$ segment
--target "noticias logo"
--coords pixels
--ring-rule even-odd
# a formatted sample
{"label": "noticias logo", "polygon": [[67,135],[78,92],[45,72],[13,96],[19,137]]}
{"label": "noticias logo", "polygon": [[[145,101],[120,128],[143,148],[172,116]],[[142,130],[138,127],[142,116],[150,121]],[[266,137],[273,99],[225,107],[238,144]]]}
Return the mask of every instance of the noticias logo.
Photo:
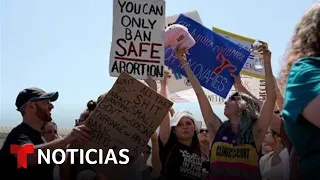
{"label": "noticias logo", "polygon": [[[75,153],[79,153],[79,164],[88,164],[92,165],[99,164],[108,164],[109,161],[113,161],[114,164],[120,164],[124,165],[129,163],[129,156],[123,153],[129,153],[129,149],[121,149],[119,152],[119,156],[126,160],[122,161],[117,161],[117,157],[112,149],[109,149],[105,158],[104,157],[104,153],[103,149],[88,149],[86,152],[82,149],[56,149],[52,151],[48,148],[45,154],[42,149],[38,149],[37,154],[38,164],[42,164],[43,160],[47,164],[51,164],[51,160],[55,164],[62,164],[65,162],[68,155],[70,156],[70,164],[75,164]],[[27,154],[34,154],[34,144],[26,144],[22,146],[14,144],[10,145],[10,153],[17,155],[17,168],[21,167],[27,169]],[[98,161],[90,159],[90,153],[98,153]],[[59,153],[61,158],[57,158]]]}

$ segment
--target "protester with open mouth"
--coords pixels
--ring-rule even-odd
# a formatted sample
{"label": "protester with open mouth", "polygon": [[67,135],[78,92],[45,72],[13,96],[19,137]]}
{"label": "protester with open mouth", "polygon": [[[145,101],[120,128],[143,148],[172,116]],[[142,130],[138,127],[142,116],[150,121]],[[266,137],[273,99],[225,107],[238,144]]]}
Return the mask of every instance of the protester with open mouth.
{"label": "protester with open mouth", "polygon": [[[199,133],[201,126],[201,121],[196,121],[194,116],[190,112],[186,111],[174,112],[172,119],[170,120],[170,111],[166,116],[160,125],[159,136],[160,157],[162,164],[162,179],[169,179],[200,180],[202,176],[202,160],[201,155],[200,144],[197,135]],[[167,84],[166,82],[168,77],[167,75],[161,83],[161,94],[165,97],[167,97]]]}
{"label": "protester with open mouth", "polygon": [[[90,129],[83,125],[74,127],[71,132],[65,137],[57,139],[47,143],[44,142],[41,136],[41,128],[45,122],[49,122],[52,120],[51,115],[51,111],[54,105],[50,104],[58,99],[58,92],[54,92],[48,93],[38,88],[26,88],[19,93],[16,99],[16,103],[17,110],[21,113],[23,122],[12,130],[8,135],[0,152],[0,159],[1,179],[8,180],[6,179],[16,180],[24,179],[43,180],[49,180],[53,179],[52,172],[53,172],[54,164],[38,164],[38,159],[37,150],[40,149],[45,152],[48,149],[52,151],[61,148],[66,148],[67,145],[74,141],[82,142],[90,139],[89,133]],[[23,168],[17,168],[17,155],[19,148],[23,145],[34,149],[34,153],[28,155],[27,164],[22,164]]]}

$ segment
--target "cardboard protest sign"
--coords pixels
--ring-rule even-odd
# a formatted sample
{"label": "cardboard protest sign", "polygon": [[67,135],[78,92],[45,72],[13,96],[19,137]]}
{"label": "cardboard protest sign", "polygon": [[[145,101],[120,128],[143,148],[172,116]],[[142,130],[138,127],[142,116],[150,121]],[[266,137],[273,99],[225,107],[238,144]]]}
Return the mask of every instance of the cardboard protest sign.
{"label": "cardboard protest sign", "polygon": [[[143,149],[147,144],[150,138],[162,121],[165,116],[173,105],[173,103],[123,71],[115,83],[112,88],[98,105],[85,122],[85,123],[92,131],[92,138],[91,142],[84,144],[85,148],[103,149],[106,153],[110,148],[117,152],[121,149],[129,149],[130,162],[126,165],[113,164],[103,165],[96,165],[95,168],[104,173],[108,174],[108,180],[114,176],[118,177],[126,171],[138,157],[142,153]],[[96,159],[96,156],[91,159]]]}
{"label": "cardboard protest sign", "polygon": [[[243,36],[227,31],[214,27],[213,26],[213,31],[222,36],[239,45],[240,46],[249,50],[251,49],[251,43],[252,45],[255,41],[255,39],[250,38]],[[251,53],[246,62],[242,70],[242,73],[250,76],[258,78],[263,79],[265,78],[265,74],[264,69],[255,69],[254,64],[255,66],[254,53]]]}
{"label": "cardboard protest sign", "polygon": [[110,76],[116,77],[120,75],[121,72],[125,72],[138,79],[147,79],[149,74],[153,79],[160,80],[164,78],[164,44],[165,10],[165,0],[153,0],[151,4],[148,0],[114,0],[113,9],[113,35],[111,48],[109,70]]}
{"label": "cardboard protest sign", "polygon": [[[211,91],[223,98],[227,98],[226,97],[234,83],[234,81],[230,74],[231,73],[238,75],[243,67],[244,64],[250,54],[250,52],[225,38],[217,34],[191,19],[181,14],[176,22],[187,27],[190,33],[196,41],[196,44],[189,51],[188,62],[192,70],[198,79],[201,85]],[[165,64],[176,72],[185,76],[186,74],[179,61],[176,59],[174,51],[171,47],[166,47],[165,55],[166,59]]]}

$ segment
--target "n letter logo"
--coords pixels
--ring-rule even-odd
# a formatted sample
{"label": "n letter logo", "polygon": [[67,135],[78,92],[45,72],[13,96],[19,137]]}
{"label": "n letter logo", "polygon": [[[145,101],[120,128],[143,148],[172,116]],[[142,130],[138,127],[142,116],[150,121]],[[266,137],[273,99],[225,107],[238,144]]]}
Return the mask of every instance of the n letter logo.
{"label": "n letter logo", "polygon": [[15,154],[17,158],[17,168],[19,169],[21,167],[26,169],[27,167],[27,154],[33,154],[34,152],[34,145],[32,144],[26,144],[21,146],[16,144],[12,144],[11,146],[10,144],[10,152],[11,154]]}

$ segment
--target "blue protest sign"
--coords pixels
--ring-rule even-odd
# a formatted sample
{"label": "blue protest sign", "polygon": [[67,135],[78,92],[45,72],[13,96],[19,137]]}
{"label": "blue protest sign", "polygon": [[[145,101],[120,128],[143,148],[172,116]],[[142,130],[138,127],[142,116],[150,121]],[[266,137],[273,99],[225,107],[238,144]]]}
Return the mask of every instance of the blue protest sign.
{"label": "blue protest sign", "polygon": [[[182,13],[175,23],[183,25],[187,28],[197,43],[190,49],[187,57],[190,67],[202,86],[225,99],[234,83],[234,79],[229,74],[232,73],[238,76],[250,54],[250,52],[216,33],[184,15]],[[165,54],[165,64],[175,72],[187,77],[185,72],[179,61],[175,56],[175,53],[171,47],[166,47]]]}

